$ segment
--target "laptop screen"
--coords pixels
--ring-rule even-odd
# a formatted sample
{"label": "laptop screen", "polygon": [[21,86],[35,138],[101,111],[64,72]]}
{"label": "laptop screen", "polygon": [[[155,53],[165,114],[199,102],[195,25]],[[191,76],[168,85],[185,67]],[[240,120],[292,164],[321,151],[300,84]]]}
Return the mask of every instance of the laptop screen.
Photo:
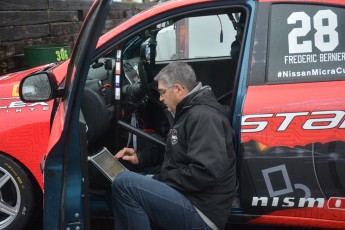
{"label": "laptop screen", "polygon": [[123,171],[128,170],[106,149],[108,148],[103,148],[100,152],[93,156],[89,157],[89,160],[106,176],[109,180],[113,181],[118,174]]}

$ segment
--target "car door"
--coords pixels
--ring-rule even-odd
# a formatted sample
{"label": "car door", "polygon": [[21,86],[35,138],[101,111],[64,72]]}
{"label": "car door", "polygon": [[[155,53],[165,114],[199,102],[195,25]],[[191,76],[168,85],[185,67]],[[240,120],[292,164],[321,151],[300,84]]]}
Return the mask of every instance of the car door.
{"label": "car door", "polygon": [[[242,200],[246,213],[263,216],[252,221],[258,223],[279,217],[279,223],[289,224],[292,220],[296,223],[303,224],[307,217],[311,222],[320,219],[337,222],[343,220],[345,188],[343,179],[345,162],[344,101],[344,37],[344,8],[324,2],[323,4],[283,3],[259,3],[254,43],[251,74],[243,111],[241,137],[244,152],[241,158],[242,167],[241,182]],[[319,221],[320,227],[326,227],[323,222]]]}
{"label": "car door", "polygon": [[[61,90],[64,94],[58,102],[55,117],[52,126],[48,150],[49,154],[46,156],[44,168],[44,184],[45,188],[44,205],[44,229],[88,229],[89,227],[87,187],[87,179],[84,168],[86,164],[86,157],[81,157],[85,152],[85,125],[80,117],[80,106],[84,85],[91,61],[90,57],[94,54],[95,47],[104,24],[111,5],[112,0],[95,0],[88,13],[78,37],[70,61],[66,77]],[[66,189],[72,186],[73,184],[73,189]]]}

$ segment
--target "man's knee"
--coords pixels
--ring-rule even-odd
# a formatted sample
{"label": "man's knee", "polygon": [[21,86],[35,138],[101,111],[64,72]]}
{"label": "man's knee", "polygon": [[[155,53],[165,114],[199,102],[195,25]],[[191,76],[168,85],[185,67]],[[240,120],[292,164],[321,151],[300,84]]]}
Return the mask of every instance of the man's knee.
{"label": "man's knee", "polygon": [[132,185],[141,184],[144,177],[141,175],[134,172],[129,171],[125,171],[118,174],[112,184],[113,189],[120,188],[120,189],[123,188],[127,187],[128,188],[132,186]]}
{"label": "man's knee", "polygon": [[122,172],[118,174],[115,179],[112,183],[112,186],[113,190],[117,191],[118,192],[122,190],[122,189],[126,187],[125,185],[129,180],[129,175],[127,175],[131,172]]}

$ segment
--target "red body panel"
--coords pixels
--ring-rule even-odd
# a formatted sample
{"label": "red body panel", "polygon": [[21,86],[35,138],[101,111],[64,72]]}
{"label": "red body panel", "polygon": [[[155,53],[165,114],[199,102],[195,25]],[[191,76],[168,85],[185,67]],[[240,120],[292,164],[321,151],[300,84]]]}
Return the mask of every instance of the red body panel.
{"label": "red body panel", "polygon": [[23,77],[42,68],[42,66],[25,71],[6,75],[0,77],[0,122],[1,126],[0,135],[0,151],[11,156],[24,165],[35,176],[41,187],[43,187],[42,174],[40,171],[39,164],[43,155],[46,151],[46,146],[42,143],[47,143],[49,135],[49,122],[51,111],[51,103],[42,103],[38,104],[30,103],[23,103],[19,98],[18,90],[19,82]]}
{"label": "red body panel", "polygon": [[[294,84],[272,85],[249,87],[247,92],[246,101],[243,112],[243,116],[250,114],[266,114],[267,116],[260,118],[248,118],[247,121],[268,122],[263,130],[259,132],[244,132],[244,130],[257,128],[257,125],[246,125],[242,126],[242,141],[246,142],[254,140],[268,147],[279,146],[284,146],[293,147],[299,145],[304,145],[317,142],[324,143],[341,140],[345,142],[345,127],[344,122],[345,100],[344,96],[345,82],[341,81],[328,82],[304,83]],[[280,113],[290,113],[296,115],[291,115],[291,122],[286,116]],[[337,118],[332,111],[338,111],[341,109]],[[307,130],[308,124],[311,124],[314,129]]]}
{"label": "red body panel", "polygon": [[[22,78],[32,73],[48,67],[54,67],[55,63],[51,65],[46,65],[15,73],[4,75],[0,77],[0,122],[1,126],[0,135],[0,152],[9,155],[25,166],[33,175],[41,187],[43,189],[43,179],[40,167],[40,163],[44,154],[47,152],[47,147],[50,131],[50,120],[52,108],[52,102],[32,103],[25,103],[20,100],[18,91],[19,87],[19,83]],[[67,63],[63,63],[54,70],[59,81],[61,81],[65,75]]]}
{"label": "red body panel", "polygon": [[[291,149],[298,149],[314,143],[318,143],[325,144],[330,143],[345,142],[345,99],[344,97],[345,81],[335,81],[333,82],[324,82],[291,84],[256,86],[252,86],[248,88],[242,119],[242,130],[241,139],[243,143],[256,142],[259,150],[258,155],[252,158],[255,162],[260,163],[259,158],[264,157],[270,149],[288,147]],[[341,197],[339,198],[325,199],[323,207],[318,207],[290,209],[286,209],[272,212],[254,219],[250,222],[257,224],[269,224],[273,223],[283,225],[290,225],[307,227],[310,226],[324,228],[345,229],[345,199]],[[269,156],[277,159],[277,166],[281,162],[290,163],[283,158],[288,158],[289,152],[286,152],[286,156],[281,155]],[[306,175],[310,172],[306,165],[305,171]],[[295,168],[295,170],[303,170],[300,168]],[[245,117],[249,115],[254,115],[251,117]],[[324,178],[332,179],[326,176]],[[275,166],[274,162],[271,167]]]}

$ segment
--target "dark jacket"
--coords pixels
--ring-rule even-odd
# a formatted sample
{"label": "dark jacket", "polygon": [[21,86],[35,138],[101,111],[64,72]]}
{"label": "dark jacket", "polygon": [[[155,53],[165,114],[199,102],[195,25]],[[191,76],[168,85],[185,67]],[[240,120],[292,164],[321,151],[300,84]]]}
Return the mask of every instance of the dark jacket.
{"label": "dark jacket", "polygon": [[160,174],[155,175],[154,178],[165,183],[184,194],[187,199],[216,225],[219,229],[223,229],[228,217],[231,206],[237,190],[236,169],[236,159],[233,147],[232,131],[225,108],[219,104],[209,87],[204,87],[199,90],[186,96],[177,106],[174,120],[168,135],[165,155]]}

